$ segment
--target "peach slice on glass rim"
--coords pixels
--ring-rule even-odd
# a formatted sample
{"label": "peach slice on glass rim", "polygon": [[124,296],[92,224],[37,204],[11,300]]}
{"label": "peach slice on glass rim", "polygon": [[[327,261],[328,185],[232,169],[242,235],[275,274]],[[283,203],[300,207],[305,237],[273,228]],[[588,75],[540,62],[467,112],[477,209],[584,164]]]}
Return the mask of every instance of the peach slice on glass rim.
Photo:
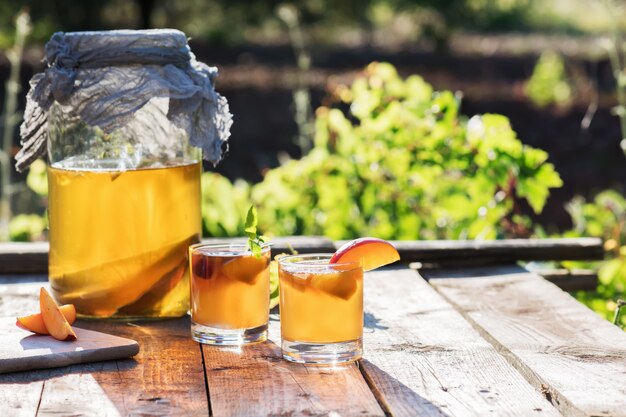
{"label": "peach slice on glass rim", "polygon": [[343,263],[361,261],[364,271],[369,271],[397,261],[400,259],[399,253],[391,243],[381,239],[370,237],[363,237],[348,242],[341,246],[332,256],[329,263]]}
{"label": "peach slice on glass rim", "polygon": [[[25,329],[37,334],[48,335],[50,334],[45,325],[41,313],[37,313],[26,316],[18,317],[16,323],[18,327]],[[74,323],[76,319],[76,310],[74,304],[67,304],[59,307],[61,312],[70,325]]]}

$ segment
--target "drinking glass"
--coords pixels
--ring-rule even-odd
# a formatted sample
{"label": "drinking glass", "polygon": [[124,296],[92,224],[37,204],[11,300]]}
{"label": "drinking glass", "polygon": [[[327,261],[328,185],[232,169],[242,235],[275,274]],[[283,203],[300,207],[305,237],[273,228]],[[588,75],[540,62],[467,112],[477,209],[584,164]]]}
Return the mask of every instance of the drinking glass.
{"label": "drinking glass", "polygon": [[292,362],[318,364],[333,364],[358,360],[362,354],[363,312],[363,268],[360,262],[328,263],[333,254],[312,254],[287,256],[279,259],[280,301],[280,314],[283,358]]}
{"label": "drinking glass", "polygon": [[264,244],[260,253],[252,253],[245,244],[197,244],[190,247],[191,283],[191,333],[194,340],[201,343],[219,345],[238,345],[266,340],[269,315],[269,278],[270,246]]}

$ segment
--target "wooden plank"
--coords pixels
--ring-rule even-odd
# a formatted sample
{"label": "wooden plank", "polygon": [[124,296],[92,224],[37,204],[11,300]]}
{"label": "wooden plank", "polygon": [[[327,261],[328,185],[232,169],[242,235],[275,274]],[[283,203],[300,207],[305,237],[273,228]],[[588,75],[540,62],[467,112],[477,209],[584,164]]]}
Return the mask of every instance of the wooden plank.
{"label": "wooden plank", "polygon": [[[419,262],[440,265],[452,265],[457,264],[472,265],[512,263],[519,260],[587,260],[602,259],[604,255],[602,241],[596,238],[577,238],[575,239],[514,239],[490,241],[393,241],[394,245],[398,248],[403,262]],[[47,273],[47,256],[49,247],[47,242],[38,242],[34,243],[0,243],[0,273],[22,274]],[[273,238],[273,253],[288,253],[290,245],[301,253],[332,252],[346,241],[333,242],[323,237],[290,236]],[[202,240],[207,242],[240,241],[242,239],[213,238]]]}
{"label": "wooden plank", "polygon": [[0,375],[0,410],[3,416],[10,417],[35,417],[38,409],[45,378],[52,372],[46,370],[27,373],[20,373]]}
{"label": "wooden plank", "polygon": [[362,370],[383,407],[393,416],[484,416],[488,415],[507,416],[557,416],[562,415],[553,407],[487,342],[433,289],[414,271],[404,268],[393,268],[367,273],[365,279],[365,327],[364,340],[365,352]]}
{"label": "wooden plank", "polygon": [[[89,373],[121,415],[163,415],[174,416],[201,415],[208,416],[209,410],[201,351],[197,344],[191,340],[189,332],[190,324],[186,317],[181,319],[151,322],[140,322],[135,324],[111,322],[81,321],[79,325],[126,337],[132,337],[140,343],[141,349],[135,360],[127,360],[106,362],[108,367],[101,370],[86,369],[75,367],[82,374]],[[41,407],[54,411],[64,409],[53,407],[66,390],[68,375],[46,381],[42,396]]]}
{"label": "wooden plank", "polygon": [[122,417],[124,410],[120,410],[104,388],[93,375],[99,372],[107,372],[112,373],[116,372],[115,362],[83,365],[79,367],[68,367],[67,371],[59,374],[51,375],[45,380],[40,403],[36,415],[41,417],[46,416],[93,416]]}
{"label": "wooden plank", "polygon": [[43,286],[47,287],[47,277],[45,282],[18,283],[0,284],[0,315],[7,317],[30,314],[40,310],[39,298],[39,289]]}
{"label": "wooden plank", "polygon": [[270,320],[270,340],[266,343],[246,346],[240,349],[203,346],[206,373],[210,394],[212,415],[217,417],[234,416],[242,417],[255,416],[385,416],[355,364],[339,366],[332,368],[300,365],[287,362],[281,358],[279,328],[278,320]]}
{"label": "wooden plank", "polygon": [[[549,270],[544,270],[530,271],[538,274],[564,291],[570,292],[579,291],[593,291],[597,289],[598,281],[599,283],[597,272],[590,270],[582,270],[554,269]],[[433,269],[434,268],[424,268],[420,265],[416,268],[418,272],[422,272],[424,278],[428,278],[428,270]],[[414,262],[409,266],[414,267]]]}
{"label": "wooden plank", "polygon": [[[480,241],[462,240],[456,241],[444,240],[422,241],[392,241],[398,250],[403,262],[420,262],[425,264],[446,265],[474,265],[512,263],[521,260],[535,261],[550,260],[589,260],[602,259],[604,255],[601,238],[575,238],[573,239],[508,239],[488,241]],[[337,241],[335,246],[340,247],[346,241]]]}
{"label": "wooden plank", "polygon": [[577,270],[557,269],[559,270],[541,271],[536,272],[548,281],[554,284],[562,290],[567,292],[582,291],[593,291],[597,289],[598,282],[598,276],[595,271],[587,270]]}
{"label": "wooden plank", "polygon": [[[203,415],[208,416],[209,410],[201,351],[197,343],[192,341],[189,334],[189,318],[131,323],[120,321],[97,321],[77,320],[77,326],[137,340],[142,350],[132,359],[112,361],[60,368],[56,370],[0,375],[0,402],[3,415],[17,415],[34,416],[38,406],[38,415],[78,415],[81,411],[86,415],[107,415],[104,410],[109,410],[111,415],[165,415],[172,416]],[[37,306],[37,296],[40,283],[1,285],[0,307],[3,315],[14,316],[33,310],[33,306]],[[10,400],[17,393],[25,397],[25,403]],[[29,400],[37,396],[37,402]]]}
{"label": "wooden plank", "polygon": [[[49,246],[48,242],[34,242],[32,243],[0,243],[0,274],[36,274],[47,273],[48,267],[48,256]],[[289,237],[276,237],[271,240],[272,245],[272,249],[275,254],[282,253],[290,253],[290,248],[293,248],[300,253],[334,252],[335,247],[332,241],[323,237],[291,236]],[[208,243],[227,242],[245,242],[245,240],[240,238],[209,238],[202,241]]]}
{"label": "wooden plank", "polygon": [[567,416],[626,416],[626,333],[598,316],[566,293],[540,277],[515,266],[454,269],[427,272],[431,284],[463,313],[464,317],[517,368],[535,388],[542,391],[547,398]]}
{"label": "wooden plank", "polygon": [[22,273],[26,274],[47,273],[48,263],[48,254],[49,246],[48,242],[34,242],[30,243],[0,243],[0,273]]}

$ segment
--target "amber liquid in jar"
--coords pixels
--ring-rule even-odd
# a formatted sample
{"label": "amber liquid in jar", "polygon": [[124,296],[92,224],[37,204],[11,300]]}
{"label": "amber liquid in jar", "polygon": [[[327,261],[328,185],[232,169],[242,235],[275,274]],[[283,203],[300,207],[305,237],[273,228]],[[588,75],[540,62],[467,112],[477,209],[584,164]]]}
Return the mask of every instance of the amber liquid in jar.
{"label": "amber liquid in jar", "polygon": [[73,303],[82,316],[107,317],[178,317],[187,313],[189,305],[189,277],[188,246],[198,242],[201,234],[200,191],[201,164],[197,161],[184,161],[174,166],[123,171],[116,170],[113,162],[110,169],[100,162],[101,169],[66,167],[61,163],[53,164],[48,171],[49,191],[50,253],[49,266],[50,284],[55,297],[61,304]]}

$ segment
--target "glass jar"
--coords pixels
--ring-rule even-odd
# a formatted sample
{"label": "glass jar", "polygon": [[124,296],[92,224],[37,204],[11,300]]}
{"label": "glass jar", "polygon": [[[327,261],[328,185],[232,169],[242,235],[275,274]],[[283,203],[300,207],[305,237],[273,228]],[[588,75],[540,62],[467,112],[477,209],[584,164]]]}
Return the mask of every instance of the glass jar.
{"label": "glass jar", "polygon": [[[49,279],[55,298],[62,304],[74,303],[80,315],[99,317],[177,317],[187,313],[189,305],[188,247],[199,241],[201,235],[200,186],[201,163],[198,150],[190,146],[185,133],[171,126],[135,127],[132,121],[123,129],[107,134],[82,122],[67,108],[54,104],[48,112],[49,200],[49,222],[50,232]],[[153,100],[139,112],[158,111],[159,100]]]}
{"label": "glass jar", "polygon": [[61,303],[73,303],[80,315],[94,317],[177,317],[187,313],[189,305],[188,247],[198,242],[201,236],[200,181],[202,157],[216,165],[222,158],[232,122],[227,100],[214,90],[217,69],[197,61],[189,48],[185,33],[172,29],[139,31],[123,30],[96,32],[55,33],[45,47],[45,70],[31,78],[20,135],[22,147],[16,156],[16,169],[21,172],[35,159],[47,153],[49,165],[49,278],[54,297]]}

